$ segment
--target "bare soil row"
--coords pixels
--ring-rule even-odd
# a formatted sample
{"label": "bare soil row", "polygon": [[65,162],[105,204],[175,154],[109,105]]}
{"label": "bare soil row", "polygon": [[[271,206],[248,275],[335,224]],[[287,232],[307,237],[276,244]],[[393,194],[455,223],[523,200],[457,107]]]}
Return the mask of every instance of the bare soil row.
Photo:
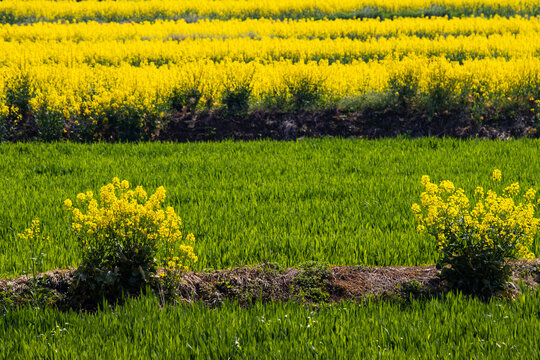
{"label": "bare soil row", "polygon": [[[294,301],[307,304],[328,303],[336,303],[344,301],[391,301],[406,303],[413,299],[426,299],[443,296],[451,290],[449,284],[439,279],[439,271],[435,266],[399,267],[332,266],[325,269],[324,275],[297,268],[284,268],[271,264],[260,265],[205,272],[186,272],[177,285],[178,302],[190,302],[199,301],[211,306],[217,306],[226,301],[236,301],[241,305],[246,306],[256,301]],[[18,306],[30,302],[36,291],[46,293],[50,306],[62,309],[95,310],[95,304],[101,303],[98,298],[94,304],[75,303],[69,291],[75,269],[53,270],[37,275],[35,279],[28,276],[0,280],[0,293],[3,297],[10,296]],[[499,294],[503,298],[514,299],[523,287],[535,290],[540,283],[540,258],[528,261],[517,261],[512,263],[512,274],[511,281],[504,292]]]}

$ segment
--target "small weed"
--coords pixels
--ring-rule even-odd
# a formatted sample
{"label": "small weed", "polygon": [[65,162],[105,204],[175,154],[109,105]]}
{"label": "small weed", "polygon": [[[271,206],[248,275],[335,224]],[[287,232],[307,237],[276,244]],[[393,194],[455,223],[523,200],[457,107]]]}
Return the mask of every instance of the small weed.
{"label": "small weed", "polygon": [[240,80],[229,79],[225,86],[222,96],[222,102],[224,106],[225,115],[229,117],[241,117],[247,115],[249,110],[249,104],[252,92],[252,86],[251,84],[253,75],[252,75]]}
{"label": "small weed", "polygon": [[316,302],[324,302],[329,298],[329,294],[325,290],[325,281],[330,277],[330,271],[325,263],[310,261],[299,265],[300,271],[293,281],[293,284],[291,289],[293,293],[293,297],[303,302],[307,301]]}
{"label": "small weed", "polygon": [[393,72],[388,79],[388,96],[391,106],[395,109],[409,109],[416,98],[419,86],[420,77],[419,73],[413,69],[409,69],[406,71]]}
{"label": "small weed", "polygon": [[61,140],[65,126],[64,121],[65,115],[61,112],[56,110],[44,99],[37,107],[35,110],[35,119],[38,130],[39,138],[48,141],[57,141]]}
{"label": "small weed", "polygon": [[198,87],[194,86],[190,87],[174,87],[169,98],[169,105],[171,109],[178,111],[186,111],[192,113],[196,110],[202,98],[202,93]]}
{"label": "small weed", "polygon": [[36,127],[33,121],[31,101],[35,93],[35,87],[32,79],[27,73],[22,73],[7,79],[4,91],[5,93],[5,103],[8,109],[7,116],[3,119],[2,136],[8,140],[14,141],[31,139],[37,135]]}
{"label": "small weed", "polygon": [[413,279],[413,280],[406,281],[397,286],[396,290],[401,296],[404,300],[421,299],[426,298],[430,296],[430,290],[424,285],[418,281]]}
{"label": "small weed", "polygon": [[269,274],[282,274],[286,269],[283,265],[276,263],[270,263],[266,262],[262,264],[261,268],[264,273]]}
{"label": "small weed", "polygon": [[289,96],[287,87],[283,86],[274,86],[267,90],[262,97],[260,106],[262,110],[269,111],[282,112],[288,108]]}
{"label": "small weed", "polygon": [[288,89],[291,96],[291,102],[292,110],[296,111],[305,110],[316,109],[320,103],[324,93],[323,85],[324,83],[324,79],[313,76],[314,75],[305,74],[290,78],[285,79],[285,84]]}
{"label": "small weed", "polygon": [[16,296],[10,291],[2,291],[4,290],[0,291],[0,314],[4,314],[16,307]]}

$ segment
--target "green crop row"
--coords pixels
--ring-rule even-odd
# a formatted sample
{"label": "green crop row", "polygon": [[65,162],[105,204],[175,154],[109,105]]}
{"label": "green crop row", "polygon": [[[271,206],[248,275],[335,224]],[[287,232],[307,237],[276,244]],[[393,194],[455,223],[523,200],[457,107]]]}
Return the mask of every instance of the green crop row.
{"label": "green crop row", "polygon": [[[437,255],[435,241],[417,234],[411,204],[418,201],[421,190],[420,177],[426,173],[436,182],[447,179],[470,192],[477,186],[491,187],[491,171],[495,168],[502,170],[504,184],[519,180],[522,188],[539,187],[540,141],[527,139],[517,141],[439,140],[430,138],[413,140],[401,138],[376,141],[328,139],[309,139],[292,142],[259,141],[251,142],[188,143],[92,144],[52,143],[0,144],[0,275],[17,275],[28,269],[36,245],[16,237],[37,216],[50,239],[44,246],[44,269],[63,268],[77,265],[80,259],[77,242],[70,230],[70,217],[61,205],[66,198],[74,199],[79,192],[90,190],[97,192],[115,176],[128,180],[133,186],[141,185],[151,193],[162,184],[167,191],[166,205],[171,205],[182,218],[184,231],[195,234],[195,250],[199,258],[196,269],[233,267],[269,261],[289,266],[312,260],[338,265],[418,265],[434,263]],[[539,254],[540,242],[536,241],[532,251]]]}
{"label": "green crop row", "polygon": [[6,358],[46,359],[128,359],[324,359],[437,359],[441,358],[460,359],[537,359],[540,355],[538,304],[540,296],[537,292],[521,296],[516,302],[494,302],[486,303],[451,295],[443,301],[415,302],[405,308],[387,303],[352,304],[348,303],[314,309],[291,303],[277,303],[257,304],[247,309],[228,303],[217,309],[211,309],[199,304],[159,308],[156,300],[149,297],[130,301],[123,307],[92,314],[64,313],[49,309],[34,310],[24,309],[11,312],[0,318],[0,349]]}

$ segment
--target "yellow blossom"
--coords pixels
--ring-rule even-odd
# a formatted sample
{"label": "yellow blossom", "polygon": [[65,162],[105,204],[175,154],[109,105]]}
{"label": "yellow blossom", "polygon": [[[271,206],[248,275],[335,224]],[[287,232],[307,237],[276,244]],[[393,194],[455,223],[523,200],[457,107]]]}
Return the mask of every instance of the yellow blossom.
{"label": "yellow blossom", "polygon": [[453,183],[451,181],[445,180],[440,182],[439,186],[442,190],[446,192],[451,193],[455,191],[455,187]]}
{"label": "yellow blossom", "polygon": [[534,189],[530,188],[531,189],[528,189],[524,195],[525,200],[529,201],[533,201],[535,199],[536,191]]}
{"label": "yellow blossom", "polygon": [[[417,231],[421,233],[427,233],[436,237],[438,249],[443,251],[451,243],[465,239],[474,241],[487,251],[498,246],[514,251],[515,256],[524,258],[533,256],[530,250],[532,246],[534,237],[540,225],[540,219],[535,217],[535,189],[529,189],[523,197],[526,202],[518,202],[519,183],[515,182],[505,188],[502,195],[497,194],[494,190],[489,189],[485,191],[481,186],[475,189],[476,202],[471,205],[464,189],[456,189],[450,181],[441,181],[438,188],[429,181],[429,177],[423,175],[421,183],[426,190],[420,194],[421,205],[413,204],[411,208],[417,222]],[[500,171],[495,170],[492,177],[493,181],[500,181]],[[455,240],[451,242],[447,241],[448,236]]]}
{"label": "yellow blossom", "polygon": [[498,182],[500,182],[502,177],[502,174],[500,170],[499,169],[495,169],[492,174],[492,180]]}
{"label": "yellow blossom", "polygon": [[[183,239],[181,230],[182,220],[171,206],[163,208],[166,193],[164,187],[158,187],[155,192],[148,199],[147,194],[141,186],[137,186],[134,191],[129,189],[129,182],[115,177],[111,183],[101,187],[98,198],[93,198],[92,192],[81,193],[76,196],[83,206],[79,208],[75,207],[68,198],[64,203],[66,209],[72,213],[72,230],[77,233],[83,244],[83,251],[87,252],[94,248],[103,248],[103,244],[113,244],[117,241],[122,248],[129,244],[140,244],[134,252],[138,252],[141,246],[150,249],[158,250],[164,254],[167,259],[163,264],[179,269],[187,269],[189,264],[197,261],[192,247],[181,244]],[[186,241],[190,243],[195,240],[193,234],[188,234]],[[173,257],[174,252],[179,255]]]}
{"label": "yellow blossom", "polygon": [[475,196],[483,197],[484,195],[484,191],[483,187],[476,187],[475,192]]}
{"label": "yellow blossom", "polygon": [[513,196],[518,194],[519,192],[520,186],[519,188],[519,183],[515,182],[516,183],[513,183],[504,189],[504,191],[508,193],[508,194]]}
{"label": "yellow blossom", "polygon": [[71,209],[73,205],[71,200],[70,199],[66,199],[64,202],[64,206],[67,210],[71,210]]}

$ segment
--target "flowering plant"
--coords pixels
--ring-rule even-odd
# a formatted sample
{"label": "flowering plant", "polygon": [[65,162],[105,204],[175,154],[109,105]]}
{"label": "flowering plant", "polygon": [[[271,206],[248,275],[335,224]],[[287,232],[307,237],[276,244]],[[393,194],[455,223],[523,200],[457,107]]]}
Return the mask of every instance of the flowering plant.
{"label": "flowering plant", "polygon": [[38,218],[33,219],[30,227],[25,229],[24,232],[17,234],[20,239],[30,244],[31,244],[32,253],[30,258],[31,262],[31,277],[35,285],[37,282],[37,274],[42,271],[44,258],[46,256],[43,252],[44,243],[50,241],[50,236],[45,236],[42,232],[40,221]]}
{"label": "flowering plant", "polygon": [[[140,185],[132,190],[127,180],[114,178],[111,183],[101,188],[98,201],[91,191],[78,194],[76,201],[81,207],[75,207],[70,199],[65,200],[64,205],[72,214],[72,230],[77,234],[82,250],[83,263],[81,267],[84,281],[88,274],[98,278],[97,282],[112,285],[119,285],[130,290],[139,290],[143,282],[148,282],[148,275],[155,274],[158,264],[178,270],[187,270],[190,264],[198,260],[191,245],[182,244],[181,219],[172,207],[162,208],[166,196],[165,189],[160,186],[150,198]],[[184,238],[189,244],[194,241],[194,234],[189,234]]]}
{"label": "flowering plant", "polygon": [[[540,219],[533,217],[537,203],[535,199],[536,194],[534,189],[530,189],[520,196],[520,183],[513,183],[502,190],[501,195],[492,190],[485,191],[482,187],[477,187],[474,193],[473,205],[462,188],[456,189],[452,182],[445,180],[438,185],[432,182],[428,176],[424,175],[421,181],[425,191],[420,194],[421,204],[413,204],[412,209],[418,224],[417,230],[422,233],[427,233],[436,239],[440,257],[437,266],[442,270],[440,275],[462,290],[485,295],[501,289],[511,274],[507,261],[511,259],[535,257],[531,250],[534,237],[538,229]],[[495,170],[491,176],[495,185],[501,181],[501,170]]]}

